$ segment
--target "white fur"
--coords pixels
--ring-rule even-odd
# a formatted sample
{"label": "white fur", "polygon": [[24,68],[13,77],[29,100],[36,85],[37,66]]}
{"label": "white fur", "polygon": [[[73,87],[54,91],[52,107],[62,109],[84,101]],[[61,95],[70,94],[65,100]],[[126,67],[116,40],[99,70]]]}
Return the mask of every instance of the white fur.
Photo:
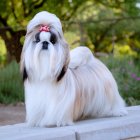
{"label": "white fur", "polygon": [[[25,93],[26,115],[27,122],[31,126],[57,126],[70,125],[75,121],[82,118],[89,117],[119,116],[127,115],[124,102],[119,94],[118,90],[117,85],[111,73],[103,63],[94,57],[89,49],[85,47],[78,47],[70,52],[67,44],[64,38],[60,21],[56,16],[47,12],[40,12],[30,21],[27,27],[27,32],[21,58],[21,72],[26,67],[28,78],[24,81]],[[34,36],[38,31],[41,24],[49,25],[54,32],[55,32],[57,36],[58,41],[54,46],[49,40],[50,34],[49,32],[40,32],[40,40],[49,42],[48,50],[42,50],[42,46],[41,42],[37,44],[33,44]],[[59,81],[56,80],[61,71],[64,65],[66,68],[66,72],[63,78]]]}

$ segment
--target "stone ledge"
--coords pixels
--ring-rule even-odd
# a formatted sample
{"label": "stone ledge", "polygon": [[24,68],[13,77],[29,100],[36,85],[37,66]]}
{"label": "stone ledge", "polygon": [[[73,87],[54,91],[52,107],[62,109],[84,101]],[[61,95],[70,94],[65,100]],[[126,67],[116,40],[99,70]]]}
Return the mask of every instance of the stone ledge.
{"label": "stone ledge", "polygon": [[140,106],[135,106],[131,107],[127,107],[127,109],[129,113],[127,116],[121,117],[100,118],[96,119],[86,120],[80,121],[76,123],[72,126],[61,127],[49,128],[30,128],[26,126],[26,123],[13,125],[9,125],[0,127],[0,139],[3,140],[93,140],[91,139],[97,140],[101,140],[105,139],[109,140],[130,139],[134,140],[133,139],[137,138],[137,140],[139,139],[140,135]]}

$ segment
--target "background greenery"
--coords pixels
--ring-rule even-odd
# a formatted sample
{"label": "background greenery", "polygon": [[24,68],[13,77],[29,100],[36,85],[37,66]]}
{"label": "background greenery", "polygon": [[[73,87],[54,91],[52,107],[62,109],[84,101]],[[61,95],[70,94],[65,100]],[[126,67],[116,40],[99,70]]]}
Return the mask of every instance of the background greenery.
{"label": "background greenery", "polygon": [[12,62],[0,70],[0,103],[8,104],[11,103],[15,103],[23,101],[23,87],[22,82],[19,71],[19,64],[18,66],[17,62],[13,61]]}
{"label": "background greenery", "polygon": [[19,64],[20,56],[26,31],[26,26],[29,20],[39,11],[46,10],[55,14],[59,17],[62,22],[65,37],[69,44],[72,49],[79,45],[85,45],[89,47],[93,53],[107,65],[112,72],[118,84],[119,90],[121,94],[124,98],[128,105],[133,105],[140,104],[140,0],[72,0],[6,0],[1,0],[0,5],[0,103],[15,103],[23,100],[23,84],[20,76],[19,69]]}

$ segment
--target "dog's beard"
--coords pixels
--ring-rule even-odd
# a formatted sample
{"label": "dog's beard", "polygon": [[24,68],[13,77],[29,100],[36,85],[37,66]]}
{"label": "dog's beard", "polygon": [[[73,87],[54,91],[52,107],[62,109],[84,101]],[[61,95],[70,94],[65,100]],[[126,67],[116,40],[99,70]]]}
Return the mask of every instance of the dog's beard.
{"label": "dog's beard", "polygon": [[[30,79],[37,79],[41,80],[48,79],[48,78],[52,80],[57,79],[57,78],[61,72],[65,64],[66,57],[65,59],[65,50],[63,45],[62,40],[59,39],[59,37],[57,37],[57,42],[56,44],[52,44],[49,40],[50,40],[50,33],[41,32],[40,35],[42,40],[39,40],[41,41],[37,43],[34,41],[34,37],[31,38],[31,40],[28,40],[28,47],[26,47],[25,54],[25,67],[27,72]],[[47,39],[48,43],[47,49],[43,49],[42,43],[44,42],[42,41],[46,41]]]}

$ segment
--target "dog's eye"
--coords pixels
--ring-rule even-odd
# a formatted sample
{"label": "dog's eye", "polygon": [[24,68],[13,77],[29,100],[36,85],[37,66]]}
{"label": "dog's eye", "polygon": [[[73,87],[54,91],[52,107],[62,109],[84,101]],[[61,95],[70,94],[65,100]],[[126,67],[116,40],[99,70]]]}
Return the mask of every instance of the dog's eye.
{"label": "dog's eye", "polygon": [[35,41],[36,43],[40,42],[40,37],[39,39],[40,32],[36,34],[35,37]]}
{"label": "dog's eye", "polygon": [[54,34],[52,34],[50,40],[51,43],[54,44],[56,43],[57,39],[56,40],[56,35]]}

